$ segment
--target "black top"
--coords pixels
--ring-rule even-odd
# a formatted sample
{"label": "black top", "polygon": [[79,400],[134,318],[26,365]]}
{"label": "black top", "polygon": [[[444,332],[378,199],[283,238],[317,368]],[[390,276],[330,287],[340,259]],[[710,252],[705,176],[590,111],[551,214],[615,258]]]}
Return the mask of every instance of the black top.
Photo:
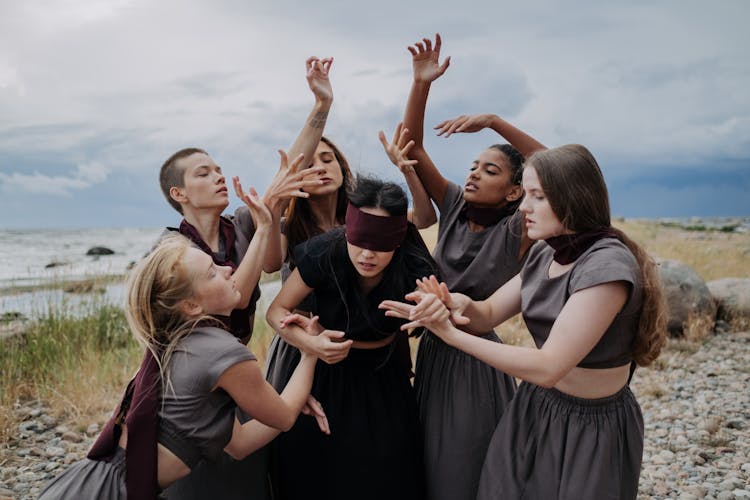
{"label": "black top", "polygon": [[406,321],[396,318],[386,317],[383,310],[377,309],[382,300],[404,300],[404,295],[414,290],[416,279],[436,273],[429,262],[415,257],[405,258],[402,247],[396,250],[392,262],[385,268],[383,280],[367,294],[363,294],[358,287],[358,275],[348,256],[343,226],[312,238],[294,248],[295,263],[305,284],[313,289],[321,325],[328,329],[344,331],[347,339],[368,341],[379,340],[399,331],[400,326]]}

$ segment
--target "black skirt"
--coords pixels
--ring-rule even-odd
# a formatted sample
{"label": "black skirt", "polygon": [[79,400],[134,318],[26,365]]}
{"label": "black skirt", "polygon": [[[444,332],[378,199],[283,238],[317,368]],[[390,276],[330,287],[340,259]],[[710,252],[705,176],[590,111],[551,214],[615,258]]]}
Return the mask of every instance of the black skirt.
{"label": "black skirt", "polygon": [[[414,391],[410,383],[410,373],[397,351],[388,346],[369,350],[351,349],[347,358],[331,366],[318,360],[312,393],[322,404],[330,423],[331,435],[325,435],[318,428],[314,418],[301,415],[292,429],[277,439],[279,455],[278,482],[279,496],[281,500],[320,498],[330,499],[417,500],[423,498],[422,447]],[[406,342],[406,337],[398,337],[396,342]]]}
{"label": "black skirt", "polygon": [[574,397],[553,389],[545,389],[529,383],[523,383],[494,433],[482,471],[477,499],[484,500],[505,498],[522,499],[636,499],[643,448],[644,425],[640,408],[628,385],[612,396],[598,399],[586,399]]}

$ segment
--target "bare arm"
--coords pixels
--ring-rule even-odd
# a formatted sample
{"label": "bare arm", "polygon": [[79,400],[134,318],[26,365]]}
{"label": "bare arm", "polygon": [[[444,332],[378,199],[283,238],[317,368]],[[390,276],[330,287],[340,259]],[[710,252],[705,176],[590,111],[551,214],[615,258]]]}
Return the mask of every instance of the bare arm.
{"label": "bare arm", "polygon": [[319,59],[313,56],[306,60],[306,77],[310,88],[315,98],[315,103],[300,133],[288,151],[290,157],[294,158],[300,154],[304,155],[307,163],[303,168],[311,164],[316,149],[322,136],[327,119],[333,100],[333,94],[328,72],[333,62],[333,58]]}
{"label": "bare arm", "polygon": [[247,427],[235,425],[232,439],[225,449],[232,456],[241,458],[247,455],[275,436],[279,430],[286,431],[292,427],[307,399],[311,388],[316,360],[314,356],[303,353],[301,359],[284,391],[279,395],[265,379],[255,360],[235,364],[224,372],[219,379],[217,386],[225,390],[233,399],[241,409],[258,421],[258,423]]}
{"label": "bare arm", "polygon": [[301,350],[312,353],[327,363],[332,364],[340,361],[346,357],[352,344],[351,340],[341,341],[345,332],[324,330],[317,335],[311,335],[298,324],[287,324],[284,320],[289,317],[302,300],[313,291],[302,279],[297,268],[285,282],[278,294],[268,309],[266,317],[268,322],[288,343]]}
{"label": "bare arm", "polygon": [[263,272],[270,273],[280,270],[286,251],[285,241],[282,242],[282,238],[280,224],[282,211],[291,197],[299,197],[306,198],[310,196],[303,189],[309,186],[320,185],[323,181],[314,177],[324,169],[320,168],[309,168],[298,171],[305,158],[301,155],[297,156],[290,165],[286,153],[280,149],[281,163],[278,172],[263,197],[263,201],[270,211],[272,218],[268,245],[263,264]]}
{"label": "bare arm", "polygon": [[410,160],[407,155],[414,144],[414,140],[409,140],[409,131],[399,123],[394,134],[393,140],[389,145],[383,131],[379,131],[379,138],[390,160],[403,174],[412,197],[412,207],[409,211],[408,218],[419,230],[432,226],[438,220],[435,210],[429,197],[414,169],[417,160]]}
{"label": "bare arm", "polygon": [[543,144],[498,116],[493,114],[480,114],[476,115],[462,115],[456,118],[444,121],[434,127],[438,132],[438,136],[448,137],[454,133],[470,133],[477,132],[486,128],[490,128],[504,138],[526,158],[536,151],[547,149]]}
{"label": "bare arm", "polygon": [[233,178],[235,191],[238,197],[248,206],[255,225],[255,231],[246,252],[234,273],[235,281],[241,294],[241,299],[238,309],[247,307],[253,292],[259,281],[263,262],[263,257],[266,253],[271,229],[271,215],[267,208],[259,198],[254,189],[250,188],[249,194],[244,192],[237,176]]}
{"label": "bare arm", "polygon": [[[427,327],[447,343],[510,375],[544,387],[553,387],[574,368],[591,351],[627,301],[628,291],[627,285],[622,282],[610,282],[581,290],[571,295],[556,320],[547,340],[541,349],[513,346],[497,343],[468,334],[456,328],[449,320],[450,314],[447,308],[429,308],[430,316],[415,320],[410,323]],[[499,299],[494,295],[485,301],[493,302]],[[404,317],[404,310],[400,311],[393,316]],[[471,311],[467,307],[466,314],[471,315]]]}
{"label": "bare arm", "polygon": [[446,58],[443,63],[439,65],[439,56],[441,44],[439,33],[436,37],[434,49],[431,40],[426,38],[407,48],[412,55],[413,75],[413,81],[407,102],[403,123],[410,132],[415,144],[410,153],[411,158],[416,161],[415,170],[428,195],[439,207],[445,195],[448,183],[434,164],[424,148],[423,140],[424,132],[424,116],[431,83],[442,75],[447,69],[450,63],[450,57]]}

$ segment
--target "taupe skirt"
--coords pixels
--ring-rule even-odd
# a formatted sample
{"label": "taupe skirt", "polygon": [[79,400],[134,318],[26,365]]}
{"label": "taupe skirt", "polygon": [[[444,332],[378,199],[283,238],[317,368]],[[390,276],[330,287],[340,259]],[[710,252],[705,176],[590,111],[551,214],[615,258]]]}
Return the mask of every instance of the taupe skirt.
{"label": "taupe skirt", "polygon": [[125,449],[119,448],[110,461],[93,460],[86,458],[73,464],[63,473],[46,486],[38,498],[42,500],[75,499],[80,500],[98,500],[102,499],[115,500],[126,500],[125,469]]}
{"label": "taupe skirt", "polygon": [[[432,333],[426,332],[420,342],[416,365],[415,386],[420,419],[422,425],[427,498],[431,500],[475,500],[481,471],[492,435],[515,393],[516,387],[514,379],[471,356],[446,344]],[[499,343],[497,335],[491,333],[483,337]]]}
{"label": "taupe skirt", "polygon": [[583,399],[523,382],[493,435],[481,475],[478,500],[501,499],[636,499],[643,448],[644,430],[641,408],[627,385],[610,397],[595,399]]}

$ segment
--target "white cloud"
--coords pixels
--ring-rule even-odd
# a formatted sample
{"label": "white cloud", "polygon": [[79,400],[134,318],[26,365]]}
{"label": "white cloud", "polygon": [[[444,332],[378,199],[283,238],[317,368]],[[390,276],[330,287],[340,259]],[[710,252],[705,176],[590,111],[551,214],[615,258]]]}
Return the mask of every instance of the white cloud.
{"label": "white cloud", "polygon": [[[614,3],[541,1],[530,4],[490,1],[447,4],[385,0],[364,8],[360,2],[237,1],[165,0],[37,0],[26,2],[1,2],[0,13],[0,183],[23,187],[22,193],[66,193],[97,183],[102,191],[114,190],[109,172],[89,165],[103,165],[142,184],[152,185],[160,162],[173,151],[188,145],[202,146],[218,156],[228,169],[239,171],[261,189],[277,165],[276,149],[289,147],[313,101],[304,79],[304,61],[308,55],[335,56],[332,77],[335,100],[326,134],[341,144],[353,163],[385,173],[376,131],[391,128],[403,111],[412,73],[408,45],[439,30],[444,38],[443,54],[452,56],[451,68],[431,89],[426,125],[461,113],[497,112],[551,146],[576,141],[636,172],[643,163],[680,166],[723,156],[746,160],[750,153],[750,61],[744,53],[750,41],[745,25],[750,5],[742,0],[707,3],[701,0]],[[477,147],[498,141],[490,134],[442,141],[430,151],[453,178],[461,178]],[[49,165],[81,165],[68,176],[49,171]]]}
{"label": "white cloud", "polygon": [[96,163],[78,165],[73,176],[49,175],[36,172],[32,174],[25,174],[16,172],[8,174],[0,172],[0,188],[4,193],[27,194],[45,194],[66,197],[70,197],[73,191],[86,189],[96,184],[100,184],[106,181],[110,170]]}

